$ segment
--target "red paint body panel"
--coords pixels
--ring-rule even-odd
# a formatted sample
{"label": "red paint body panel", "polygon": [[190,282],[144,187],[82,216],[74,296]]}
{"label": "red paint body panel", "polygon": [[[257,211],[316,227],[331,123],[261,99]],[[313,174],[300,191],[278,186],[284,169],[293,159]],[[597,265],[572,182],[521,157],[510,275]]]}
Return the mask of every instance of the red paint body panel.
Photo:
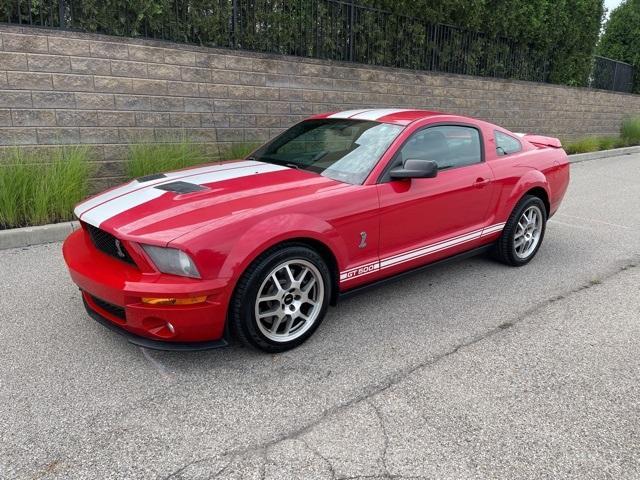
{"label": "red paint body panel", "polygon": [[[125,307],[126,313],[126,321],[122,321],[98,307],[89,298],[89,304],[101,314],[124,329],[138,335],[158,339],[186,342],[192,342],[218,339],[222,337],[225,324],[226,310],[230,295],[230,283],[224,279],[198,280],[159,273],[143,273],[135,267],[102,253],[95,248],[85,231],[81,229],[74,232],[68,237],[63,246],[63,254],[71,274],[72,279],[82,291],[114,305]],[[206,294],[208,300],[203,304],[188,306],[148,306],[141,303],[142,297],[194,297]],[[156,327],[156,318],[171,321],[175,328],[175,335],[154,335],[150,331]]]}
{"label": "red paint body panel", "polygon": [[[107,193],[116,200],[94,198],[90,208],[81,209],[80,220],[95,223],[101,211],[105,219],[96,226],[120,240],[137,265],[130,265],[98,250],[85,229],[72,233],[62,249],[73,280],[85,292],[88,305],[112,322],[133,333],[157,340],[182,342],[216,340],[223,336],[229,302],[238,279],[255,258],[270,247],[286,241],[299,240],[323,244],[336,261],[336,288],[343,291],[495,241],[518,200],[529,190],[538,189],[547,195],[550,215],[557,210],[569,184],[569,168],[565,152],[549,137],[519,136],[497,126],[471,118],[418,110],[381,111],[376,121],[393,123],[404,127],[361,186],[342,183],[311,172],[283,167],[269,168],[246,161],[200,168],[202,191],[185,194],[158,191],[152,187],[164,180],[128,184]],[[479,129],[485,156],[481,163],[441,171],[436,178],[381,181],[385,169],[407,139],[419,129],[438,124],[465,124]],[[185,251],[195,262],[202,278],[194,279],[158,272],[139,244],[167,246]],[[193,297],[207,295],[205,304],[157,307],[140,303],[143,297]],[[498,157],[494,137],[495,130],[519,139],[522,151]],[[99,307],[91,296],[126,309],[126,319],[118,319]],[[123,211],[108,211],[109,205],[130,201],[133,205]],[[198,177],[190,170],[170,174],[178,180]],[[158,327],[158,321],[170,321],[174,332]],[[327,118],[337,114],[320,114],[311,118]],[[361,246],[362,233],[366,232],[366,246]],[[361,115],[371,115],[376,110],[363,110]]]}

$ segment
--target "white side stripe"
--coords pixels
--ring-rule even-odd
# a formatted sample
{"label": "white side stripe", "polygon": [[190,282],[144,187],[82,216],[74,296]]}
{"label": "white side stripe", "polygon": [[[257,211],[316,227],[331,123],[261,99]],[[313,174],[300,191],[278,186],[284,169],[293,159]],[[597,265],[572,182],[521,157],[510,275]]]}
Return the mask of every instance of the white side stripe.
{"label": "white side stripe", "polygon": [[427,256],[446,249],[475,240],[483,236],[487,236],[502,231],[504,227],[505,222],[496,224],[461,235],[433,244],[422,247],[381,259],[380,261],[372,262],[356,267],[351,268],[340,273],[340,281],[343,282],[376,272],[382,269],[388,268],[423,257]]}
{"label": "white side stripe", "polygon": [[376,261],[356,267],[355,267],[340,273],[340,279],[341,281],[357,276],[377,270],[381,267],[378,261]]}
{"label": "white side stripe", "polygon": [[489,227],[484,228],[482,232],[483,237],[485,235],[502,231],[505,225],[505,223],[499,223],[501,224],[496,224]]}
{"label": "white side stripe", "polygon": [[479,230],[469,234],[427,246],[417,250],[385,259],[381,261],[381,268],[385,268],[433,253],[448,248],[479,238],[481,234],[481,230]]}

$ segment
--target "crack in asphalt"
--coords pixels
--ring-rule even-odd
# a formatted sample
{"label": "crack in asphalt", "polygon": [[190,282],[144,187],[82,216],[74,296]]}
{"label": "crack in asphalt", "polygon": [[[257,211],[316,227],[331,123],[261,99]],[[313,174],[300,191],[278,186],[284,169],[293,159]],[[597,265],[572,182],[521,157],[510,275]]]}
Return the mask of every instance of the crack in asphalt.
{"label": "crack in asphalt", "polygon": [[381,412],[377,405],[371,401],[373,399],[367,399],[366,403],[372,408],[379,423],[383,438],[383,448],[381,456],[381,460],[384,473],[386,476],[390,476],[389,469],[387,463],[387,453],[389,445],[389,439],[388,434],[384,420]]}
{"label": "crack in asphalt", "polygon": [[[214,458],[221,458],[229,456],[233,458],[266,450],[286,440],[300,440],[313,452],[328,462],[326,458],[311,449],[301,437],[329,418],[335,416],[353,406],[363,402],[370,404],[378,414],[378,410],[370,400],[376,396],[396,386],[415,373],[432,366],[466,348],[502,333],[505,329],[509,329],[524,321],[535,313],[556,302],[560,301],[585,290],[595,287],[628,270],[638,267],[640,260],[640,256],[625,260],[621,266],[606,273],[597,278],[565,292],[551,297],[518,314],[515,319],[503,322],[497,326],[456,345],[441,354],[428,358],[418,364],[401,370],[390,376],[385,380],[365,387],[360,393],[349,400],[324,410],[320,415],[306,424],[265,442],[227,451]],[[424,478],[418,477],[394,476],[387,471],[381,478],[399,479]],[[345,477],[335,480],[348,480],[352,478],[380,478],[380,476],[356,476],[354,477]],[[384,425],[382,417],[378,415],[380,423]],[[388,437],[386,440],[385,455],[388,445]],[[171,474],[164,479],[170,479],[175,474]],[[335,472],[332,466],[332,470],[335,478]],[[185,467],[177,471],[183,471]]]}
{"label": "crack in asphalt", "polygon": [[337,478],[334,466],[330,460],[319,452],[317,449],[310,446],[308,442],[303,438],[296,439],[301,442],[304,446],[316,456],[320,458],[327,466],[331,475],[331,479],[334,480]]}
{"label": "crack in asphalt", "polygon": [[266,466],[268,459],[267,454],[267,450],[265,449],[262,454],[262,462],[260,472],[260,476],[261,480],[265,480],[266,478]]}

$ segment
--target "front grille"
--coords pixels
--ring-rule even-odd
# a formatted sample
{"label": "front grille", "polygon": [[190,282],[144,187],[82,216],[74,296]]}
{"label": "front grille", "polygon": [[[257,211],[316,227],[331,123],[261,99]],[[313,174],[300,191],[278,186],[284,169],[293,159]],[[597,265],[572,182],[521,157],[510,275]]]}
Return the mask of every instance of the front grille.
{"label": "front grille", "polygon": [[135,265],[135,263],[122,243],[115,237],[111,234],[89,224],[84,223],[85,227],[93,243],[97,249],[113,257],[128,263]]}
{"label": "front grille", "polygon": [[90,295],[92,302],[97,306],[110,314],[123,320],[126,318],[125,313],[125,308],[117,306],[107,302],[92,295]]}

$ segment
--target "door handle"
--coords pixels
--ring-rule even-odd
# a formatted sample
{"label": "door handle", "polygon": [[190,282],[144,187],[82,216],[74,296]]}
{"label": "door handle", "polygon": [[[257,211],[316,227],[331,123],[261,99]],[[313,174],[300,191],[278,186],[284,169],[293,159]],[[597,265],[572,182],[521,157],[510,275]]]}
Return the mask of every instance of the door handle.
{"label": "door handle", "polygon": [[490,179],[486,179],[482,177],[479,177],[475,180],[474,185],[477,188],[482,188],[490,183],[491,181]]}

